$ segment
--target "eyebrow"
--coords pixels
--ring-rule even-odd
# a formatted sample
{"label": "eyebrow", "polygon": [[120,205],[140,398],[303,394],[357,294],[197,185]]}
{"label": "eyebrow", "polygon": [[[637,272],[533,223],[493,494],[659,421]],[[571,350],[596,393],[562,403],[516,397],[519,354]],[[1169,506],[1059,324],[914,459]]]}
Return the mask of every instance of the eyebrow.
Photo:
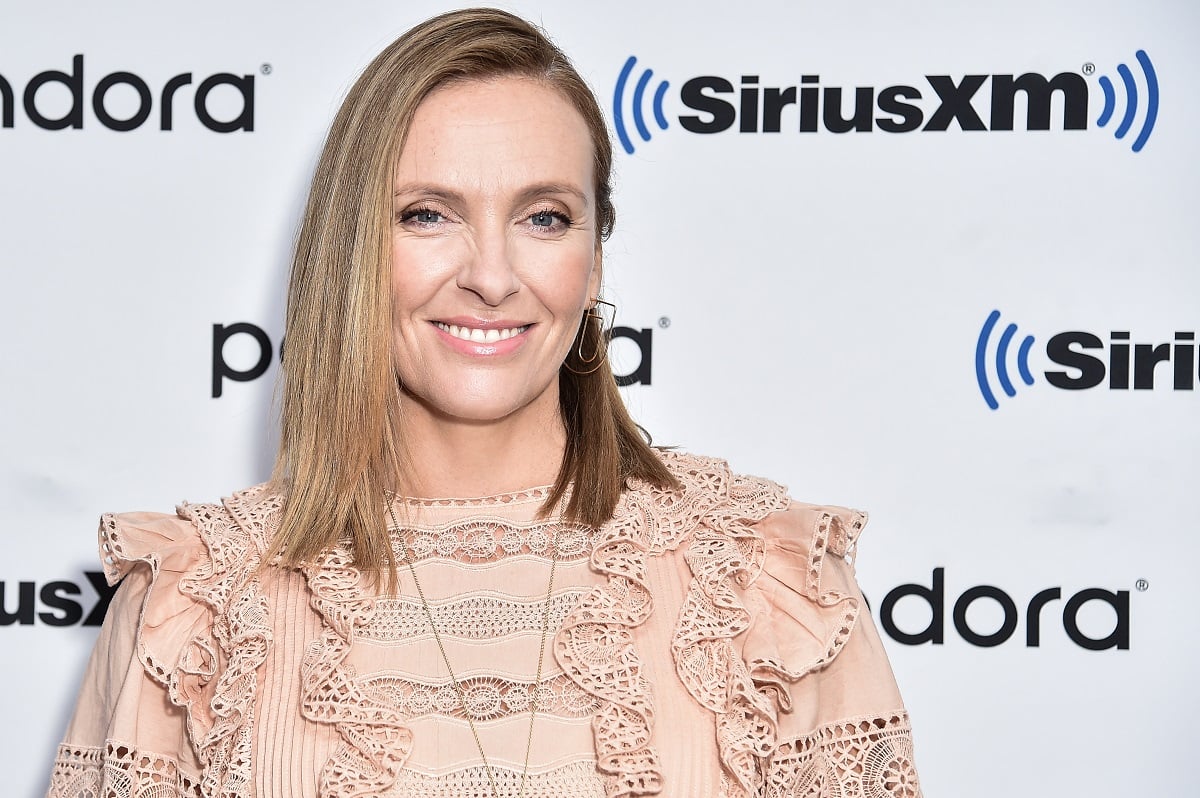
{"label": "eyebrow", "polygon": [[544,195],[565,194],[573,197],[586,206],[589,204],[587,194],[574,185],[561,183],[542,183],[529,186],[520,193],[519,198],[523,201],[528,201]]}
{"label": "eyebrow", "polygon": [[417,183],[403,185],[394,190],[393,197],[410,194],[417,194],[430,196],[449,201],[460,201],[464,198],[460,193],[435,184]]}
{"label": "eyebrow", "polygon": [[[586,193],[573,184],[548,182],[530,185],[521,190],[517,196],[518,202],[528,202],[544,195],[569,195],[586,206],[590,204]],[[400,185],[393,193],[393,197],[404,195],[422,195],[437,198],[452,203],[460,203],[465,199],[461,193],[437,184],[421,183]]]}

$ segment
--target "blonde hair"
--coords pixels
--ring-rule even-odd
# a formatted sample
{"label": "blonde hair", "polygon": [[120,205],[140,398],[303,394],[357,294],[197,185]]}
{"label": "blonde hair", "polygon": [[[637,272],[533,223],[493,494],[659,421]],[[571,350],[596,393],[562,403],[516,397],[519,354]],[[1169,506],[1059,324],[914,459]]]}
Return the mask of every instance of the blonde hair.
{"label": "blonde hair", "polygon": [[[286,348],[283,357],[281,438],[274,479],[287,492],[281,523],[270,550],[285,565],[298,566],[340,542],[350,547],[355,564],[365,571],[395,573],[391,545],[385,523],[386,503],[401,465],[400,398],[392,353],[390,263],[393,170],[417,107],[431,91],[450,82],[512,75],[537,79],[558,90],[584,118],[593,142],[598,239],[607,239],[616,218],[611,199],[612,148],[600,107],[588,86],[563,54],[534,25],[498,9],[471,9],[439,15],[409,30],[374,59],[348,93],[331,126],[313,181],[296,247],[287,300]],[[678,486],[626,411],[606,357],[607,341],[597,319],[584,316],[576,342],[586,351],[602,353],[600,366],[589,374],[574,345],[559,373],[560,404],[566,431],[566,446],[555,485],[539,511],[546,516],[573,485],[563,519],[598,527],[609,520],[628,480],[635,478],[664,488]]]}

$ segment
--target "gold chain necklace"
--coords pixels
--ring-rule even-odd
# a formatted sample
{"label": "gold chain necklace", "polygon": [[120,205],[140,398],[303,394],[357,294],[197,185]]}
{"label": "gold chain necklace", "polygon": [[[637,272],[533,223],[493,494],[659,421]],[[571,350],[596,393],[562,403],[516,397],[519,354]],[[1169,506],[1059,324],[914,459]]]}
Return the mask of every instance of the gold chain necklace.
{"label": "gold chain necklace", "polygon": [[[490,763],[486,755],[473,718],[473,714],[468,705],[460,682],[451,665],[440,635],[435,624],[430,607],[416,574],[413,558],[394,511],[394,500],[389,499],[388,510],[393,530],[397,533],[403,556],[419,597],[424,614],[432,632],[443,662],[449,674],[451,682],[467,720],[483,764],[494,798],[501,798]],[[524,761],[517,798],[523,798],[526,784],[531,751],[534,722],[538,708],[538,697],[543,671],[545,649],[548,636],[552,594],[558,557],[558,537],[560,528],[556,525],[551,546],[551,565],[542,619],[541,634],[535,679],[531,691],[531,706]]]}

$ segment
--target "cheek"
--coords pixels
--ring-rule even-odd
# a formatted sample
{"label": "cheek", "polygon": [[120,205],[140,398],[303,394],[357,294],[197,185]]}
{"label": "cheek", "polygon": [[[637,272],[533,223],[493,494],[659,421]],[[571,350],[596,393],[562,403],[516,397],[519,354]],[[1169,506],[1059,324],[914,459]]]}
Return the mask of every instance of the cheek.
{"label": "cheek", "polygon": [[532,288],[546,306],[557,315],[573,315],[577,312],[581,313],[595,293],[599,283],[599,272],[594,253],[590,246],[564,246],[551,252],[544,250],[533,252],[527,261],[523,282]]}
{"label": "cheek", "polygon": [[392,247],[391,282],[392,301],[397,323],[403,322],[405,316],[428,302],[438,291],[448,278],[453,280],[455,257],[452,247],[440,246],[428,241],[397,241]]}

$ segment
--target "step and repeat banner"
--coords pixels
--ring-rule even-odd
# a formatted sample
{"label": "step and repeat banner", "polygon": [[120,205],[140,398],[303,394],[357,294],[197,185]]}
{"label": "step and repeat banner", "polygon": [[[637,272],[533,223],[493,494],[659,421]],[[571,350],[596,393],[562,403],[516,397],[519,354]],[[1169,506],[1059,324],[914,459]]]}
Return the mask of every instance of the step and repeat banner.
{"label": "step and repeat banner", "polygon": [[[1200,708],[1196,498],[1200,476],[1200,223],[1198,7],[1177,1],[848,4],[828,2],[612,2],[601,4],[517,3],[507,7],[544,25],[590,80],[609,112],[617,154],[617,231],[605,249],[606,296],[619,306],[611,348],[630,407],[658,442],[729,459],[735,469],[783,481],[798,499],[862,507],[873,516],[859,547],[858,572],[914,719],[918,762],[929,797],[1194,795],[1189,730]],[[275,441],[274,400],[288,255],[314,160],[338,102],[368,60],[404,29],[450,4],[381,2],[42,3],[11,0],[0,6],[0,306],[3,310],[0,499],[7,553],[0,563],[0,758],[8,795],[39,796],[110,593],[100,574],[93,531],[101,511],[172,508],[180,499],[210,500],[268,477]]]}

